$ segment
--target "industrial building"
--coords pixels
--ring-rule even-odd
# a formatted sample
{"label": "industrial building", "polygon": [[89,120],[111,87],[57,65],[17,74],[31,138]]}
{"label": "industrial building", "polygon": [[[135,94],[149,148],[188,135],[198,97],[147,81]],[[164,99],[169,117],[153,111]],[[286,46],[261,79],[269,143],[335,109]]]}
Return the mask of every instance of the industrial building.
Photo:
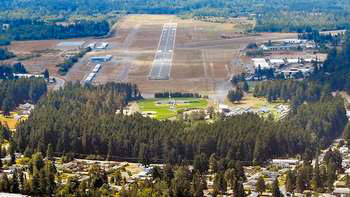
{"label": "industrial building", "polygon": [[272,67],[266,62],[267,61],[263,58],[253,58],[252,60],[255,68],[259,68],[260,67],[262,69],[268,69]]}
{"label": "industrial building", "polygon": [[94,68],[92,72],[95,73],[97,73],[100,69],[101,68],[101,64],[97,64]]}
{"label": "industrial building", "polygon": [[91,61],[96,62],[107,62],[111,60],[112,59],[112,55],[108,55],[106,56],[97,56],[91,57]]}

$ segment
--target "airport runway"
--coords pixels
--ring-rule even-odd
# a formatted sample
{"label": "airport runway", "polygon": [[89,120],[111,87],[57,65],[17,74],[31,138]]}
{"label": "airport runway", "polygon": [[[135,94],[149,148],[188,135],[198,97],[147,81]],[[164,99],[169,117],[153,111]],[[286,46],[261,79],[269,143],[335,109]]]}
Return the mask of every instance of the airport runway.
{"label": "airport runway", "polygon": [[167,23],[165,24],[164,24],[162,32],[160,38],[157,51],[155,55],[151,70],[149,75],[149,79],[152,80],[169,80],[172,63],[173,56],[173,52],[175,41],[176,35],[177,23]]}

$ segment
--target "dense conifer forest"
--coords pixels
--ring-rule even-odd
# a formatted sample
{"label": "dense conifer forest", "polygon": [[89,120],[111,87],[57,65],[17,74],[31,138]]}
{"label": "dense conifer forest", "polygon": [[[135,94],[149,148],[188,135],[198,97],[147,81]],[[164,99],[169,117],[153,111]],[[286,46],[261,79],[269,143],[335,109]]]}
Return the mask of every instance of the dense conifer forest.
{"label": "dense conifer forest", "polygon": [[13,20],[6,20],[0,21],[0,23],[10,24],[10,28],[6,30],[0,30],[0,34],[9,40],[32,40],[55,39],[62,39],[83,37],[92,36],[101,36],[105,35],[110,31],[110,27],[108,21],[104,20],[98,20],[94,21],[88,20],[81,20],[70,23],[63,25],[34,20],[19,20],[15,19]]}
{"label": "dense conifer forest", "polygon": [[[177,0],[179,1],[165,0],[161,1],[155,0],[147,0],[143,1],[135,0],[92,0],[88,1],[80,0],[63,0],[59,1],[49,0],[4,0],[0,2],[0,23],[7,23],[12,24],[17,23],[22,25],[13,25],[7,32],[1,32],[2,34],[7,33],[9,37],[2,37],[0,42],[7,43],[7,39],[55,39],[70,38],[82,36],[98,36],[108,34],[107,21],[114,23],[116,19],[112,22],[109,16],[116,13],[145,14],[175,14],[185,17],[193,17],[197,19],[204,19],[210,17],[219,17],[228,18],[244,16],[256,20],[255,31],[264,31],[281,32],[279,31],[303,32],[310,28],[320,30],[345,29],[350,27],[348,22],[350,17],[350,5],[349,1],[343,0],[338,0],[334,1],[330,0],[294,0],[290,1],[286,0],[265,0],[261,1],[251,0],[221,0],[217,1],[207,0]],[[74,21],[78,23],[65,27],[56,24],[56,22],[66,22],[69,21]],[[89,27],[90,31],[83,31]],[[30,26],[24,24],[31,22]],[[30,27],[28,31],[22,31],[27,29]]]}
{"label": "dense conifer forest", "polygon": [[41,101],[29,119],[19,125],[16,134],[16,143],[20,151],[32,152],[37,149],[45,150],[50,142],[57,153],[76,153],[88,155],[101,155],[112,158],[134,158],[145,163],[158,162],[180,163],[187,160],[192,161],[199,154],[204,154],[208,157],[214,153],[221,158],[226,157],[230,159],[251,162],[263,162],[273,157],[310,153],[314,152],[320,141],[324,147],[329,144],[335,137],[340,135],[346,123],[344,104],[340,97],[324,96],[322,100],[316,99],[312,103],[300,105],[293,114],[285,120],[278,121],[271,119],[267,120],[256,115],[248,113],[230,118],[224,118],[212,124],[202,123],[190,125],[184,122],[172,121],[161,121],[145,118],[138,114],[130,116],[124,116],[120,114],[115,114],[116,110],[121,109],[131,100],[141,98],[137,87],[127,84],[117,84],[112,83],[102,86],[82,86],[78,84],[71,84],[63,89],[56,92],[49,93],[47,97]]}
{"label": "dense conifer forest", "polygon": [[47,86],[45,80],[41,78],[31,78],[29,79],[24,79],[4,80],[0,80],[0,105],[1,103],[0,110],[6,115],[8,115],[10,111],[14,110],[18,105],[27,102],[34,104],[38,102],[42,95],[46,94],[47,90]]}

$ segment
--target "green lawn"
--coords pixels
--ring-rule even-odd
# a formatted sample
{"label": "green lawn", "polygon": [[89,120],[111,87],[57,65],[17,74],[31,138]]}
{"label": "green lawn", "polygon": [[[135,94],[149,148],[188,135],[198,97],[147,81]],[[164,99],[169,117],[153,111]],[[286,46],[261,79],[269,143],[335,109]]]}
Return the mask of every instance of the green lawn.
{"label": "green lawn", "polygon": [[171,109],[169,104],[157,104],[157,101],[170,101],[168,100],[170,99],[167,98],[163,99],[151,99],[143,100],[138,102],[139,108],[141,112],[145,113],[154,114],[150,117],[152,117],[156,119],[162,120],[170,118],[176,116],[177,112],[177,111],[182,110],[199,109],[203,109],[207,108],[209,102],[205,99],[189,98],[175,98],[176,102],[177,101],[183,100],[190,101],[189,103],[181,103],[183,104],[177,103],[176,105],[176,109]]}

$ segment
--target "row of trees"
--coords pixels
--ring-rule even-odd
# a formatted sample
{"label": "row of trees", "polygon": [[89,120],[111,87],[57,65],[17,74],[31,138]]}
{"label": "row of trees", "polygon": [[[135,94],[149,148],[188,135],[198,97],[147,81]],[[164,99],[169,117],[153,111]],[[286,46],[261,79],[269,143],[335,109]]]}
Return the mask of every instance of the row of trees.
{"label": "row of trees", "polygon": [[[266,31],[271,32],[302,32],[307,31],[307,29],[327,30],[344,29],[348,29],[350,26],[348,22],[349,18],[349,14],[348,10],[341,9],[335,13],[331,9],[327,10],[325,9],[318,12],[314,10],[307,12],[302,7],[300,11],[293,11],[288,9],[285,11],[278,11],[260,14],[257,18],[255,30],[262,32]],[[314,3],[320,3],[319,1]]]}
{"label": "row of trees", "polygon": [[0,48],[0,60],[4,60],[9,59],[15,57],[15,54],[9,51],[5,48]]}
{"label": "row of trees", "polygon": [[23,64],[19,62],[12,65],[1,65],[0,63],[0,79],[13,79],[15,78],[13,74],[15,73],[19,73],[24,74],[22,73],[27,73],[27,71],[23,65]]}
{"label": "row of trees", "polygon": [[[41,19],[43,15],[56,16],[49,19],[53,21],[61,19],[65,16],[75,15],[94,16],[100,13],[104,14],[115,11],[128,13],[169,14],[175,14],[203,19],[210,17],[222,17],[224,18],[242,16],[249,16],[253,18],[251,14],[256,14],[256,31],[287,31],[302,32],[311,27],[315,29],[343,29],[349,27],[349,1],[341,0],[335,2],[331,0],[312,0],[314,1],[298,0],[289,1],[287,0],[268,0],[263,3],[258,3],[254,0],[238,0],[234,1],[230,0],[222,0],[214,1],[210,0],[194,1],[180,0],[176,1],[168,0],[159,1],[153,0],[146,0],[142,1],[136,0],[92,0],[87,2],[83,0],[62,0],[58,2],[53,0],[44,1],[32,0],[25,1],[19,0],[4,0],[0,2],[0,19],[2,14],[5,19],[18,18],[24,18]],[[28,36],[20,37],[19,35],[18,39],[23,39]],[[45,35],[51,34],[46,32]],[[34,34],[29,37],[33,38]]]}
{"label": "row of trees", "polygon": [[87,53],[91,51],[91,49],[90,47],[86,47],[88,48],[81,49],[79,53],[75,55],[73,55],[64,61],[64,62],[57,65],[55,66],[58,67],[59,67],[59,74],[61,75],[65,75],[74,64],[78,62],[80,58],[81,58]]}
{"label": "row of trees", "polygon": [[110,29],[109,23],[105,20],[83,20],[75,21],[71,24],[63,25],[58,25],[55,23],[49,23],[38,20],[18,20],[14,19],[6,22],[10,24],[10,28],[4,30],[0,30],[0,32],[6,39],[11,40],[31,40],[54,39],[62,39],[82,37],[91,36],[101,36],[105,35],[109,33]]}
{"label": "row of trees", "polygon": [[192,97],[197,98],[201,98],[201,95],[197,93],[191,93],[175,92],[158,92],[160,93],[155,93],[155,98],[170,98],[168,97],[177,98],[184,98],[189,97],[194,98]]}
{"label": "row of trees", "polygon": [[266,81],[258,83],[257,84],[254,89],[253,95],[256,97],[266,97],[270,103],[271,102],[277,100],[283,100],[284,102],[291,101],[293,109],[295,109],[306,101],[310,102],[314,102],[326,97],[331,97],[331,88],[327,85],[322,86],[317,82],[300,81],[290,80],[276,80],[274,81]]}
{"label": "row of trees", "polygon": [[237,87],[236,89],[232,90],[229,91],[227,97],[230,102],[234,102],[232,103],[239,101],[237,102],[241,101],[242,97],[243,99],[244,93],[241,88]]}

